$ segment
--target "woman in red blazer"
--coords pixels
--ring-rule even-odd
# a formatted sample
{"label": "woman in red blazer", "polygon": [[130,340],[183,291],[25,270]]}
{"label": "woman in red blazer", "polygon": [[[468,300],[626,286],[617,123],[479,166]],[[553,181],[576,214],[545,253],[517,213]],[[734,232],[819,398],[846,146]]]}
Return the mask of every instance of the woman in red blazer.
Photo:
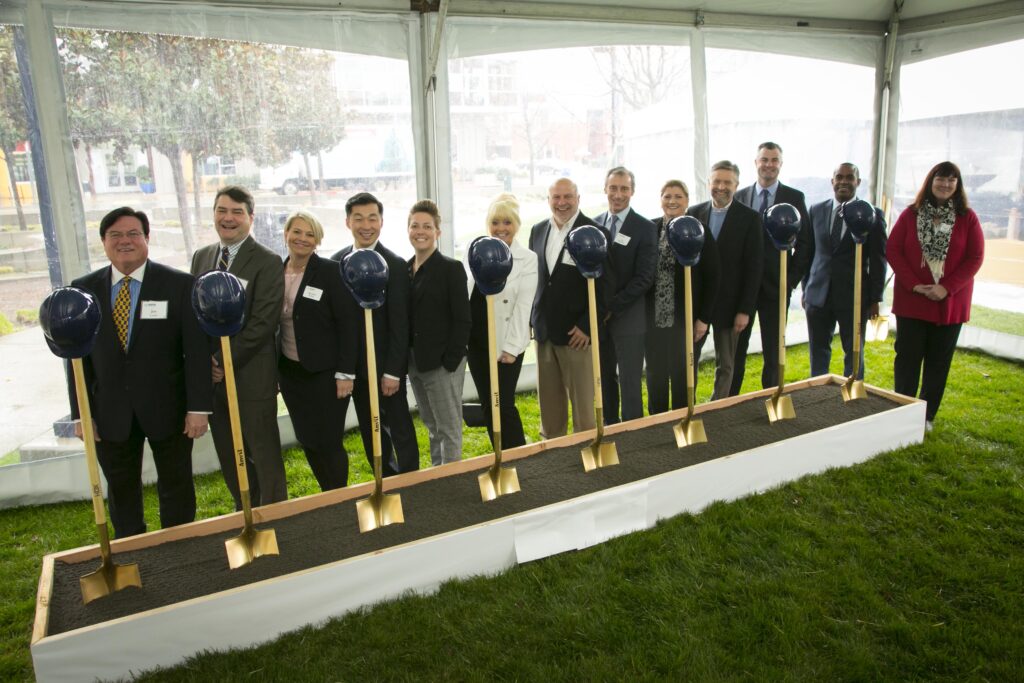
{"label": "woman in red blazer", "polygon": [[978,217],[970,208],[964,191],[960,169],[953,162],[945,161],[932,168],[913,204],[902,212],[889,237],[886,255],[895,277],[893,311],[897,318],[896,355],[894,365],[895,391],[908,396],[918,396],[927,402],[926,427],[930,430],[941,401],[962,323],[969,320],[974,277],[983,262],[984,238]]}

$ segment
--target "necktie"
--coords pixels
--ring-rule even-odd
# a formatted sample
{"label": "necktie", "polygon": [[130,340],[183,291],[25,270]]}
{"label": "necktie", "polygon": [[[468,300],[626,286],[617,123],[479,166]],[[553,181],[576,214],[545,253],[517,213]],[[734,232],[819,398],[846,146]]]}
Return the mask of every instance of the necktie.
{"label": "necktie", "polygon": [[762,189],[760,194],[761,198],[761,203],[759,211],[763,216],[769,207],[768,205],[769,197],[769,193],[767,189]]}
{"label": "necktie", "polygon": [[114,303],[113,312],[113,318],[121,347],[122,351],[126,351],[127,347],[131,297],[130,290],[130,284],[131,278],[126,275],[121,282],[121,286]]}
{"label": "necktie", "polygon": [[228,270],[229,264],[229,252],[228,247],[223,247],[220,253],[217,265],[217,269],[223,271]]}
{"label": "necktie", "polygon": [[618,218],[616,214],[612,214],[609,222],[608,226],[612,241],[614,241],[616,237],[617,233],[617,228]]}
{"label": "necktie", "polygon": [[842,209],[840,208],[836,213],[831,227],[830,238],[831,246],[833,250],[837,249],[841,241],[843,220],[842,215]]}

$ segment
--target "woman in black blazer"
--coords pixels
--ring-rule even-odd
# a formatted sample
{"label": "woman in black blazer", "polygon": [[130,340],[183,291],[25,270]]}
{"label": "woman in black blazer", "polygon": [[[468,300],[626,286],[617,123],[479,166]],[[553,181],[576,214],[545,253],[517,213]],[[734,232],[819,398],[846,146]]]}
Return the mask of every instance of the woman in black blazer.
{"label": "woman in black blazer", "polygon": [[299,211],[288,217],[284,236],[289,255],[284,264],[285,293],[280,321],[279,385],[298,440],[302,446],[314,475],[323,491],[347,486],[348,458],[343,445],[344,423],[356,369],[358,314],[353,300],[345,290],[338,264],[321,258],[314,251],[323,239],[323,229],[318,219],[308,212]]}
{"label": "woman in black blazer", "polygon": [[[653,220],[658,230],[658,257],[654,283],[647,293],[645,352],[648,396],[648,412],[652,415],[668,411],[671,392],[671,409],[685,408],[687,403],[685,337],[685,292],[684,269],[676,260],[667,240],[667,226],[674,219],[685,214],[690,201],[686,184],[679,180],[668,180],[661,190],[662,217]],[[694,344],[697,349],[707,332],[718,288],[719,270],[717,246],[710,232],[705,228],[700,262],[691,268]]]}
{"label": "woman in black blazer", "polygon": [[428,431],[432,466],[459,461],[462,456],[462,397],[465,374],[467,346],[471,324],[466,275],[460,262],[443,255],[438,249],[437,241],[440,235],[440,216],[436,203],[422,199],[411,208],[408,221],[408,235],[416,255],[408,261],[411,284],[410,311],[410,353],[408,373],[421,417]]}

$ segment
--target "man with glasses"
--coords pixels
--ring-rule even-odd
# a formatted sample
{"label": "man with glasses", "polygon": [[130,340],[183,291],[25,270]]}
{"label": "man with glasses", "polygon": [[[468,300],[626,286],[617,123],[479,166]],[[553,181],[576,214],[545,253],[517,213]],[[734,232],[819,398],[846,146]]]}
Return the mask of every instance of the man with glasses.
{"label": "man with glasses", "polygon": [[[107,214],[100,222],[99,233],[110,264],[71,283],[95,295],[103,315],[94,350],[82,360],[93,418],[98,460],[107,481],[110,515],[117,538],[145,532],[141,472],[144,441],[149,441],[157,471],[160,521],[163,528],[194,521],[196,510],[191,458],[193,440],[205,434],[212,403],[207,337],[201,332],[190,303],[193,276],[148,260],[149,221],[145,213],[124,206]],[[75,387],[69,371],[72,418],[79,419]],[[82,439],[82,424],[75,422],[76,435]]]}

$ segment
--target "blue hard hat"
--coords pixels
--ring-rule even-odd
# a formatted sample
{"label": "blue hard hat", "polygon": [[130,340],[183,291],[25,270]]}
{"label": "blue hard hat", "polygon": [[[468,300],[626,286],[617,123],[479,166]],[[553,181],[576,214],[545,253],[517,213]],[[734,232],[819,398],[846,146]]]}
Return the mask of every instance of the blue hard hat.
{"label": "blue hard hat", "polygon": [[874,207],[867,201],[859,199],[842,204],[841,213],[842,217],[855,243],[862,244],[866,239],[875,222],[876,215]]}
{"label": "blue hard hat", "polygon": [[39,310],[39,320],[48,346],[55,355],[65,359],[82,358],[91,352],[99,329],[102,316],[99,305],[95,297],[86,291],[76,287],[67,286],[55,289],[44,299]]}
{"label": "blue hard hat", "polygon": [[667,240],[679,264],[685,267],[695,266],[699,263],[705,239],[703,227],[699,220],[692,216],[679,216],[668,223],[667,230]]}
{"label": "blue hard hat", "polygon": [[483,295],[493,295],[502,292],[513,266],[513,259],[511,251],[508,245],[500,239],[490,236],[481,236],[472,241],[468,250],[468,262],[477,286]]}
{"label": "blue hard hat", "polygon": [[764,215],[764,225],[775,247],[780,251],[787,251],[794,246],[801,228],[801,218],[799,212],[793,205],[786,203],[780,203],[769,208]]}
{"label": "blue hard hat", "polygon": [[566,247],[574,261],[580,273],[588,279],[596,278],[602,275],[607,254],[607,240],[603,232],[598,228],[592,225],[583,225],[572,229],[566,238]]}
{"label": "blue hard hat", "polygon": [[386,289],[389,277],[388,267],[384,257],[372,249],[353,249],[342,261],[341,269],[343,280],[357,302],[363,309],[378,309],[385,303]]}
{"label": "blue hard hat", "polygon": [[192,306],[201,328],[210,337],[231,337],[238,333],[244,325],[246,296],[244,286],[238,277],[226,271],[214,270],[199,276],[194,283],[192,293]]}

